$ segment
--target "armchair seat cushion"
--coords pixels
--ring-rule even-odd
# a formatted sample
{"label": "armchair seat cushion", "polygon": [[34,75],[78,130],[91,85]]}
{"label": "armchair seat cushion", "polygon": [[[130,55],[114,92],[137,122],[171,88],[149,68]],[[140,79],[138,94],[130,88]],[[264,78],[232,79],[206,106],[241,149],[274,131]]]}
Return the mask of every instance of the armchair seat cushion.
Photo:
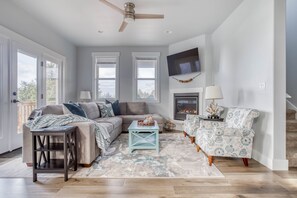
{"label": "armchair seat cushion", "polygon": [[225,122],[209,121],[201,120],[200,123],[200,129],[208,129],[210,130],[218,128],[223,128],[227,127],[227,123]]}
{"label": "armchair seat cushion", "polygon": [[254,131],[252,129],[248,130],[250,129],[245,129],[229,128],[214,128],[213,131],[215,135],[219,136],[223,136],[238,137],[253,137],[254,135]]}

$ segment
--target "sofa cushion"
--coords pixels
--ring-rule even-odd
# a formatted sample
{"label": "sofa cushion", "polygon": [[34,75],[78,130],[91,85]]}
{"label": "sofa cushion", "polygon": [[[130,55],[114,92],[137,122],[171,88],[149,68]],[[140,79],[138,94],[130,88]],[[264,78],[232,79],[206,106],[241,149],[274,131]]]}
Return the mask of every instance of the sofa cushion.
{"label": "sofa cushion", "polygon": [[63,111],[63,105],[48,105],[46,106],[45,106],[41,108],[42,112],[43,115],[47,114],[51,114],[60,115],[64,114]]}
{"label": "sofa cushion", "polygon": [[127,113],[127,103],[125,102],[121,102],[119,103],[121,115],[126,115]]}
{"label": "sofa cushion", "polygon": [[121,115],[121,117],[123,120],[122,122],[125,124],[129,124],[133,122],[131,121],[138,120],[142,120],[146,118],[144,117],[151,116],[152,116],[154,120],[155,120],[159,123],[157,124],[161,124],[163,123],[163,119],[160,115],[156,114],[146,114],[142,115]]}
{"label": "sofa cushion", "polygon": [[112,124],[113,128],[113,129],[118,127],[122,125],[122,118],[120,117],[108,117],[106,118],[101,118],[95,119],[96,122],[101,123],[108,123]]}
{"label": "sofa cushion", "polygon": [[113,111],[115,115],[115,116],[120,115],[121,115],[120,107],[119,102],[118,100],[117,100],[113,102],[108,101],[110,100],[105,100],[106,105],[107,104],[111,104],[112,106]]}
{"label": "sofa cushion", "polygon": [[126,115],[142,115],[147,113],[146,110],[146,103],[144,102],[127,102],[127,110]]}
{"label": "sofa cushion", "polygon": [[100,123],[102,127],[106,129],[108,133],[111,133],[113,130],[114,129],[112,124],[110,123],[109,123],[104,122]]}
{"label": "sofa cushion", "polygon": [[93,120],[100,117],[100,113],[97,103],[93,102],[87,102],[85,103],[79,103],[79,104],[83,110],[84,110],[86,114],[88,119],[92,119]]}

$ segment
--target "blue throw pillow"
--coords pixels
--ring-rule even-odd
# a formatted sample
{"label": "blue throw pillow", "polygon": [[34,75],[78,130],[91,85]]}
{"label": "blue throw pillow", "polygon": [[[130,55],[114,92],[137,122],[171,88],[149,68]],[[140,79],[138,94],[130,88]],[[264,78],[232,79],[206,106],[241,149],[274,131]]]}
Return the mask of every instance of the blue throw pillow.
{"label": "blue throw pillow", "polygon": [[67,112],[73,114],[84,117],[86,118],[87,117],[85,112],[78,104],[72,103],[63,103],[64,107],[70,112]]}
{"label": "blue throw pillow", "polygon": [[105,100],[106,105],[107,104],[111,104],[112,106],[113,111],[115,115],[115,116],[120,115],[121,115],[120,107],[119,102],[119,100],[117,100],[113,102],[111,102],[107,100]]}

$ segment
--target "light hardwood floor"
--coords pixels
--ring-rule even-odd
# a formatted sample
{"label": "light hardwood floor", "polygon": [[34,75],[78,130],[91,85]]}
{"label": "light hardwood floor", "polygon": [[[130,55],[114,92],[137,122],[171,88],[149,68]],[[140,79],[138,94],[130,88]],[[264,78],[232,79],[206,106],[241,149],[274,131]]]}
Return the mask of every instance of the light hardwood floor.
{"label": "light hardwood floor", "polygon": [[[28,197],[36,197],[40,198],[47,197],[68,197],[72,198],[81,197],[124,197],[131,198],[180,197],[212,197],[216,198],[225,197],[259,197],[263,198],[278,197],[288,197],[297,198],[297,169],[293,169],[289,171],[271,171],[254,160],[250,160],[249,167],[244,167],[241,159],[233,159],[219,158],[214,160],[214,164],[219,168],[226,178],[216,179],[74,179],[70,178],[68,182],[64,182],[62,178],[39,178],[39,182],[33,183],[31,178],[0,178],[0,198],[13,197],[13,198]],[[19,150],[8,154],[0,156],[0,164],[13,158],[21,156]]]}

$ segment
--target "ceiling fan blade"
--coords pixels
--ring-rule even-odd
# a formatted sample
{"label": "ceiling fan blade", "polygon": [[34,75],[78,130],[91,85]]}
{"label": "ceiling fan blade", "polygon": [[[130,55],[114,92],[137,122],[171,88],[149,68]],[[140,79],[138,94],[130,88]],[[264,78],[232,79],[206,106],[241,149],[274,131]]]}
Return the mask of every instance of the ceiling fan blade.
{"label": "ceiling fan blade", "polygon": [[119,29],[119,32],[123,32],[127,26],[129,24],[127,22],[123,21]]}
{"label": "ceiling fan blade", "polygon": [[113,9],[121,13],[122,14],[124,14],[124,10],[123,10],[111,3],[106,0],[98,0],[101,2]]}
{"label": "ceiling fan blade", "polygon": [[164,15],[160,14],[135,14],[135,19],[163,19],[164,17]]}

